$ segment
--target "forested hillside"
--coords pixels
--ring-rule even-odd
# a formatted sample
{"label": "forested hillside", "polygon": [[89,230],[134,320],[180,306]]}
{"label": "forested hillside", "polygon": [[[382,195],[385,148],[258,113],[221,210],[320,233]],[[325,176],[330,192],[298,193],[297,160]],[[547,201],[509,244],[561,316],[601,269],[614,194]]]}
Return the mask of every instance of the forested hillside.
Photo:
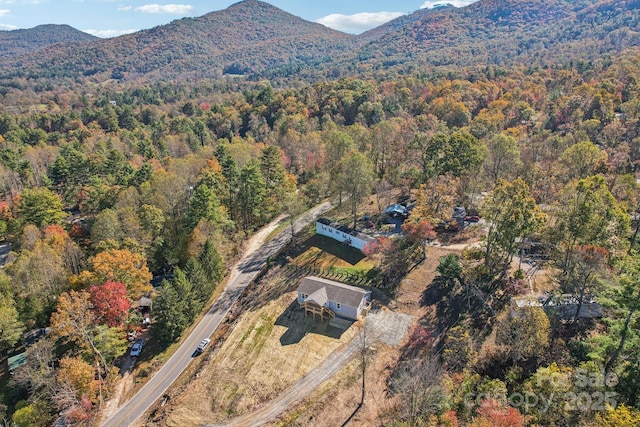
{"label": "forested hillside", "polygon": [[521,63],[543,65],[574,61],[591,61],[599,59],[603,55],[618,53],[631,46],[637,45],[639,41],[640,4],[636,1],[590,0],[568,1],[564,0],[538,1],[498,0],[480,1],[463,8],[452,7],[418,11],[409,17],[398,18],[402,25],[392,22],[359,36],[364,39],[374,36],[375,40],[362,47],[359,53],[360,68],[366,70],[380,63],[430,66],[444,66],[482,64],[503,65]]}
{"label": "forested hillside", "polygon": [[53,45],[60,43],[80,43],[98,39],[93,36],[75,29],[67,25],[43,25],[30,29],[24,29],[8,31],[0,31],[0,57],[4,60],[9,57],[17,55],[26,54]]}
{"label": "forested hillside", "polygon": [[[398,238],[381,239],[367,254],[375,265],[367,278],[376,291],[392,301],[418,254],[430,256],[424,240],[435,239],[434,228],[449,228],[453,207],[462,206],[485,224],[479,246],[439,260],[437,279],[424,285],[423,305],[438,295],[436,324],[420,323],[388,371],[389,401],[380,417],[386,425],[633,426],[640,424],[640,260],[638,256],[640,131],[640,53],[631,47],[638,2],[566,2],[526,2],[528,7],[510,8],[518,2],[482,0],[469,8],[420,12],[426,16],[378,38],[375,43],[405,40],[411,34],[416,45],[429,45],[419,24],[433,34],[437,20],[446,18],[459,34],[457,49],[467,49],[466,37],[511,43],[519,30],[528,32],[530,46],[501,65],[485,64],[483,51],[476,54],[481,65],[429,67],[361,62],[349,70],[350,77],[305,83],[300,78],[252,81],[233,77],[93,84],[43,79],[32,85],[17,68],[10,73],[23,76],[3,88],[0,99],[0,239],[11,249],[0,274],[0,351],[3,357],[26,351],[26,364],[3,377],[0,414],[20,426],[48,426],[58,420],[69,425],[94,425],[105,402],[112,396],[118,378],[116,365],[128,348],[127,333],[141,328],[142,315],[134,307],[142,295],[154,300],[146,376],[205,307],[249,235],[280,213],[295,215],[325,199],[348,200],[348,210],[357,223],[359,200],[394,188],[416,203]],[[231,29],[240,13],[265,22],[251,36],[279,49],[323,40],[309,49],[323,56],[329,39],[341,50],[354,39],[313,25],[307,27],[306,41],[288,37],[301,21],[283,13],[284,27],[269,20],[277,10],[250,0],[215,14],[92,45],[91,52],[106,54],[127,73],[144,73],[123,53],[137,45],[138,57],[159,58],[174,51],[155,48],[177,44],[193,53],[165,62],[189,69],[201,66],[195,60],[209,55],[197,28],[222,44],[247,52],[233,37],[247,28]],[[535,242],[544,283],[534,288],[514,257],[523,253],[522,242]],[[516,297],[541,297],[554,307],[569,297],[575,310],[563,317],[536,304],[512,309]],[[78,55],[51,68],[51,76],[75,74],[74,61],[91,61],[77,44]],[[567,33],[550,33],[552,24],[590,37],[574,37],[555,47]],[[565,49],[589,54],[589,61],[555,57]],[[483,17],[476,28],[451,24],[471,15]],[[25,333],[49,332],[25,348]],[[597,301],[601,315],[586,319],[584,312]],[[518,396],[538,399],[534,406],[513,400]],[[153,277],[170,279],[154,290],[150,284]],[[225,23],[225,33],[217,36],[212,22]],[[113,72],[96,62],[96,74]],[[593,41],[606,28],[612,29],[602,41]],[[236,73],[253,66],[238,61]],[[168,70],[157,61],[148,70]],[[546,58],[537,66],[523,59]],[[622,21],[630,27],[617,34]],[[530,24],[532,18],[551,26]]]}
{"label": "forested hillside", "polygon": [[[0,66],[0,82],[4,87],[43,84],[42,80],[71,84],[76,81],[100,82],[113,80],[165,81],[176,78],[216,78],[224,74],[241,75],[251,79],[270,78],[284,81],[285,86],[295,79],[310,82],[365,73],[414,72],[417,68],[436,69],[452,66],[528,64],[534,66],[546,66],[554,64],[597,61],[609,55],[616,55],[638,44],[640,5],[634,0],[525,1],[517,0],[483,0],[463,8],[447,7],[419,10],[358,36],[349,35],[303,20],[259,0],[245,0],[219,11],[196,18],[185,18],[166,25],[111,39],[97,39],[90,43],[70,42],[42,48],[35,56],[30,52],[41,45],[30,42],[28,51],[20,55],[21,49],[7,49],[6,58]],[[53,36],[49,27],[27,30],[49,44],[53,41],[69,41],[68,28]],[[16,38],[18,33],[6,32]]]}
{"label": "forested hillside", "polygon": [[333,56],[354,45],[355,37],[300,19],[266,3],[255,0],[245,0],[218,12],[210,13],[201,17],[176,20],[169,24],[111,39],[99,40],[89,44],[70,44],[54,46],[40,51],[37,56],[24,55],[11,58],[2,68],[3,77],[62,79],[87,78],[99,81],[111,79],[127,79],[166,80],[183,76],[192,77],[217,77],[224,73],[243,74],[278,67],[327,61]]}

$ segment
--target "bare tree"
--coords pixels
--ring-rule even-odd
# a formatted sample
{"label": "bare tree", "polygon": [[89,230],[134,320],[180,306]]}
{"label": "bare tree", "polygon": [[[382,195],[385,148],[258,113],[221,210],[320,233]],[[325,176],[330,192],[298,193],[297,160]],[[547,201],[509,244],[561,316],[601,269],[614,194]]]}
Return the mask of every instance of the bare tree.
{"label": "bare tree", "polygon": [[408,361],[400,366],[394,373],[390,381],[390,390],[399,396],[400,404],[400,411],[402,419],[413,425],[425,420],[429,415],[437,413],[440,409],[445,398],[445,393],[440,381],[444,372],[436,357],[429,355],[423,359]]}

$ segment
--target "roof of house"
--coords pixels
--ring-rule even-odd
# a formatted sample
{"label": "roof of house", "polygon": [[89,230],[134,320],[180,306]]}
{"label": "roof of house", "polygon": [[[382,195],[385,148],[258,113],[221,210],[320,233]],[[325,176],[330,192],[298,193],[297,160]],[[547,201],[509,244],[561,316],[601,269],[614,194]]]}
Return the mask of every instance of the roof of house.
{"label": "roof of house", "polygon": [[376,239],[373,237],[356,230],[347,226],[341,224],[337,222],[332,221],[326,218],[318,218],[317,222],[331,227],[346,234],[356,237],[366,242],[374,242]]}
{"label": "roof of house", "polygon": [[[532,307],[541,307],[561,318],[570,318],[575,315],[579,303],[577,295],[565,294],[557,298],[540,297],[532,296],[527,296],[512,298],[512,303],[519,308]],[[603,315],[601,306],[590,296],[584,296],[579,315],[580,318],[601,318]]]}
{"label": "roof of house", "polygon": [[394,204],[389,206],[385,209],[385,214],[390,214],[394,213],[401,214],[405,213],[406,210],[405,206],[398,204]]}
{"label": "roof of house", "polygon": [[151,307],[152,303],[152,302],[151,298],[143,296],[137,301],[136,306],[139,307]]}
{"label": "roof of house", "polygon": [[322,307],[325,305],[328,300],[327,291],[326,292],[326,287],[322,287],[313,292],[314,293],[309,294],[307,298],[306,297],[306,302],[313,302]]}
{"label": "roof of house", "polygon": [[27,362],[27,359],[26,352],[21,353],[8,358],[8,363],[9,371],[12,371]]}
{"label": "roof of house", "polygon": [[[308,295],[307,301],[312,299],[320,305],[323,306],[326,301],[331,301],[353,307],[358,307],[365,295],[369,294],[370,291],[341,283],[313,276],[303,278],[298,288],[299,292],[304,293]],[[320,303],[324,299],[324,302]]]}

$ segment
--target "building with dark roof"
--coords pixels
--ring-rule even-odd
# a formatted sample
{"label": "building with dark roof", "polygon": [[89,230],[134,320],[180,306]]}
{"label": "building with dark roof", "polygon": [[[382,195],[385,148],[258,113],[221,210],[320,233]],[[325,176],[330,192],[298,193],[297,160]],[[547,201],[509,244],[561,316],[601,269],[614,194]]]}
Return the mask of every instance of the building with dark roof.
{"label": "building with dark roof", "polygon": [[349,319],[356,320],[362,315],[366,314],[370,306],[371,291],[318,277],[309,276],[302,279],[298,287],[298,303],[305,309],[305,313],[319,314],[322,318],[326,314],[330,317],[338,316]]}

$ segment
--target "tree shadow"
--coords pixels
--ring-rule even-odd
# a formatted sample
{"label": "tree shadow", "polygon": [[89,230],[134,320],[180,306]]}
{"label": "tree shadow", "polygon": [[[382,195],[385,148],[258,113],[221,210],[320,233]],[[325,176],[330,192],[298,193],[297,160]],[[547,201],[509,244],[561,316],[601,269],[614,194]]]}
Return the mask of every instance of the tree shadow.
{"label": "tree shadow", "polygon": [[342,335],[354,322],[347,319],[330,319],[324,318],[322,319],[317,316],[305,315],[305,311],[301,308],[295,299],[276,320],[275,325],[287,327],[287,329],[280,338],[280,342],[282,346],[297,344],[308,334],[317,334],[336,339],[340,339]]}

